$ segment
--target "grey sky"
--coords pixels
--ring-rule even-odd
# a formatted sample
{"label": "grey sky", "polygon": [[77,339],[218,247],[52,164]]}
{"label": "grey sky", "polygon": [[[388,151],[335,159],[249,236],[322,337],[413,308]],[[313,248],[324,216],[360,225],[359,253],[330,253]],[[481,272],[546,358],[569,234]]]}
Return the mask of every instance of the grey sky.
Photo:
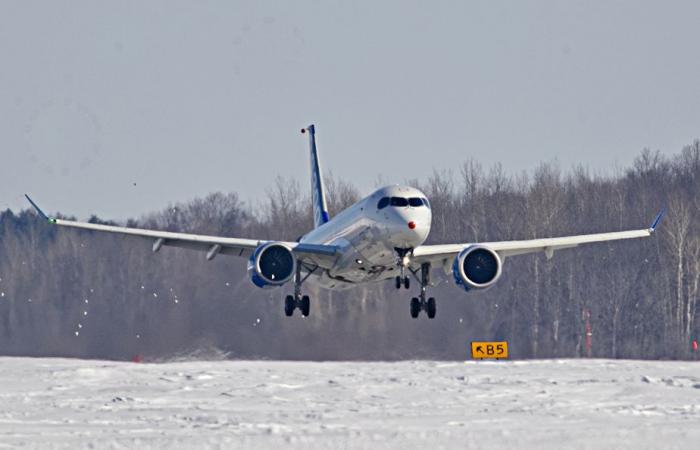
{"label": "grey sky", "polygon": [[273,184],[275,175],[293,176],[308,185],[307,142],[298,129],[311,122],[316,123],[323,167],[369,191],[379,175],[386,183],[426,177],[431,170],[457,166],[471,156],[487,165],[500,160],[509,171],[530,169],[540,161],[557,158],[564,168],[578,162],[598,171],[629,163],[644,146],[671,154],[700,135],[700,53],[698,45],[700,3],[644,1],[383,2],[186,2],[2,1],[0,11],[0,208],[24,208],[23,192],[31,192],[46,209],[85,216],[94,212],[106,218],[127,218],[216,190],[240,192],[243,199],[255,201]]}

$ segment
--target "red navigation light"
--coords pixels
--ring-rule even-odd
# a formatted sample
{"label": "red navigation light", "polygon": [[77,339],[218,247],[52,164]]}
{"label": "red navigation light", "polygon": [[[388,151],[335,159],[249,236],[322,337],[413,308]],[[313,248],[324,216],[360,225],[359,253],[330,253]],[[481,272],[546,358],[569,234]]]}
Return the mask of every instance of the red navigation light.
{"label": "red navigation light", "polygon": [[409,222],[408,223],[408,228],[412,230],[416,228],[416,226],[415,222],[411,221]]}

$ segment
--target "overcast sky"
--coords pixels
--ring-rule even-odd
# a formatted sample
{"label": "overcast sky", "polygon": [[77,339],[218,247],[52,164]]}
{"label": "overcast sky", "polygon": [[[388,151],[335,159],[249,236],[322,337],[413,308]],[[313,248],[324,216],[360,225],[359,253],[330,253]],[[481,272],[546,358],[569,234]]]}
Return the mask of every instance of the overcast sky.
{"label": "overcast sky", "polygon": [[307,140],[298,133],[302,126],[315,122],[323,167],[369,192],[379,177],[387,183],[427,177],[432,170],[455,167],[471,156],[487,165],[501,161],[508,171],[530,170],[540,161],[558,160],[563,169],[580,162],[596,171],[629,164],[644,146],[673,154],[700,135],[700,2],[648,1],[427,2],[389,1],[174,2],[0,1],[0,208],[24,208],[23,192],[30,192],[47,210],[122,220],[218,190],[239,192],[244,200],[255,202],[272,186],[276,175],[292,176],[308,185]]}

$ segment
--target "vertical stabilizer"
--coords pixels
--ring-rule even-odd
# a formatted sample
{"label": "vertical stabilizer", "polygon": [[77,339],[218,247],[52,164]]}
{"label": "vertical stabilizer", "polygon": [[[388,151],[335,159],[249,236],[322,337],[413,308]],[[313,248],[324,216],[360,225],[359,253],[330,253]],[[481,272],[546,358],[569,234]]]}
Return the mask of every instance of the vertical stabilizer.
{"label": "vertical stabilizer", "polygon": [[315,129],[313,124],[302,130],[303,133],[308,131],[310,148],[311,176],[312,197],[314,221],[314,227],[317,228],[327,222],[329,219],[325,195],[325,190],[315,140]]}

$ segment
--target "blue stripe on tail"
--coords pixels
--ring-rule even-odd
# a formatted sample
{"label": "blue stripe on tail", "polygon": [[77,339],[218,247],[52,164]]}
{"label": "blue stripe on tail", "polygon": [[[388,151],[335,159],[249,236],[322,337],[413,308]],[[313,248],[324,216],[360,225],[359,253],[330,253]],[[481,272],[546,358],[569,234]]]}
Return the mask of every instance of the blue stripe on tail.
{"label": "blue stripe on tail", "polygon": [[329,221],[329,216],[325,196],[325,192],[315,140],[315,129],[313,124],[307,127],[306,131],[309,131],[309,138],[311,162],[312,202],[313,203],[314,227],[317,228],[325,223]]}

